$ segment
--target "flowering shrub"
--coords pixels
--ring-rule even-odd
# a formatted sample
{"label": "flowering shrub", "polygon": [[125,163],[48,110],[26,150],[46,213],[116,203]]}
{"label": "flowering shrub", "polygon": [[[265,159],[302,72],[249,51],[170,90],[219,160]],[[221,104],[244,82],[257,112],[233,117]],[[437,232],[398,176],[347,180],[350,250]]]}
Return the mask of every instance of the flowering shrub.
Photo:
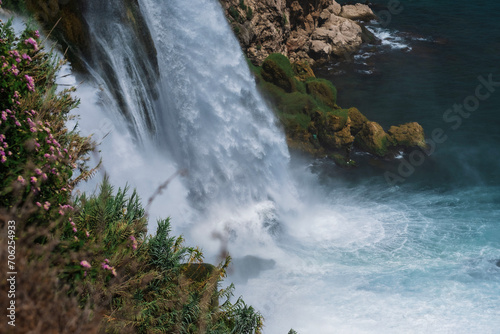
{"label": "flowering shrub", "polygon": [[[88,177],[91,173],[85,164],[85,155],[94,147],[89,139],[81,137],[77,132],[69,131],[65,126],[69,111],[79,104],[70,94],[74,89],[67,89],[57,93],[55,80],[57,72],[63,62],[42,50],[39,31],[27,27],[19,38],[15,37],[10,21],[5,23],[0,21],[0,173],[3,177],[0,182],[0,205],[11,208],[14,203],[21,203],[29,198],[44,210],[36,217],[38,225],[50,218],[63,216],[73,208],[68,204],[71,192],[77,182]],[[77,177],[73,177],[73,172],[78,168],[79,172]]]}

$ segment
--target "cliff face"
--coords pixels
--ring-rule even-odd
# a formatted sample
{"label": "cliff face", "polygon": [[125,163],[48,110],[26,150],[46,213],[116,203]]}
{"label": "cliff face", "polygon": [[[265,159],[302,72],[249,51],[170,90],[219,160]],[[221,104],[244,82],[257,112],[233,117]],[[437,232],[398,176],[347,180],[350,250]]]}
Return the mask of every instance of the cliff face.
{"label": "cliff face", "polygon": [[368,6],[359,4],[342,6],[333,0],[220,0],[227,17],[237,36],[244,51],[253,63],[260,65],[266,57],[273,53],[282,53],[292,61],[305,60],[311,64],[328,60],[332,57],[342,57],[358,49],[363,42],[373,41],[374,37],[359,21],[366,21],[376,17]]}
{"label": "cliff face", "polygon": [[[69,57],[73,66],[80,70],[85,70],[80,63],[82,58],[88,61],[92,56],[93,49],[91,41],[90,29],[84,15],[89,9],[90,1],[86,0],[48,0],[25,0],[25,5],[28,11],[37,19],[47,31],[52,31],[52,36],[62,45],[64,49],[69,48]],[[141,48],[147,54],[150,61],[156,62],[156,50],[146,22],[140,10],[139,4],[137,0],[122,0],[121,5],[125,8],[122,12],[122,17],[118,18],[130,26],[132,31],[139,37],[137,39],[138,43],[137,48]]]}

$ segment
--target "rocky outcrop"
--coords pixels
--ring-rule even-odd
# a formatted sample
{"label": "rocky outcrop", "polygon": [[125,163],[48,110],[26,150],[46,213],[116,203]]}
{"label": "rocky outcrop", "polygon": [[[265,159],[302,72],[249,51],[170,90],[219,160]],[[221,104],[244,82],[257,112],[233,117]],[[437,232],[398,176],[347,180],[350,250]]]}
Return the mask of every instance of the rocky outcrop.
{"label": "rocky outcrop", "polygon": [[357,108],[343,109],[337,105],[337,90],[329,80],[316,78],[309,64],[302,62],[291,64],[287,58],[280,54],[273,54],[266,58],[261,67],[251,66],[259,87],[263,94],[272,104],[284,127],[289,147],[321,156],[329,155],[339,166],[348,167],[355,165],[350,156],[353,147],[371,154],[380,158],[392,158],[401,151],[409,151],[416,148],[425,148],[425,139],[422,127],[417,123],[409,123],[397,126],[392,126],[386,133],[380,124],[370,121]]}
{"label": "rocky outcrop", "polygon": [[366,121],[363,125],[362,129],[356,134],[355,141],[355,146],[362,150],[379,157],[389,158],[394,156],[401,151],[406,152],[416,149],[426,149],[425,136],[423,128],[416,122],[408,123],[396,126],[391,126],[387,133],[383,129],[378,123],[374,122]]}
{"label": "rocky outcrop", "polygon": [[303,0],[220,0],[229,21],[249,59],[256,65],[260,65],[269,54],[280,53],[285,55],[293,62],[301,60],[311,63],[326,61],[332,57],[341,57],[351,53],[358,49],[362,43],[375,41],[374,37],[358,20],[368,20],[376,17],[367,5],[348,5],[342,6],[333,0],[319,0],[315,1]]}

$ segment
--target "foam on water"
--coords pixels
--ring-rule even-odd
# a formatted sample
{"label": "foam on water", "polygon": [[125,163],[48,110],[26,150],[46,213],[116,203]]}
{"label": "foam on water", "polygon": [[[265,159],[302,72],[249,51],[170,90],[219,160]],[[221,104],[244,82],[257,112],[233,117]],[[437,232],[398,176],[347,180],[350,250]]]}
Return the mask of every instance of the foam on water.
{"label": "foam on water", "polygon": [[394,31],[374,25],[370,26],[367,26],[367,29],[371,31],[381,42],[382,45],[390,47],[392,49],[401,49],[407,51],[411,51],[412,48],[410,46],[405,40],[404,38],[398,35],[397,31]]}

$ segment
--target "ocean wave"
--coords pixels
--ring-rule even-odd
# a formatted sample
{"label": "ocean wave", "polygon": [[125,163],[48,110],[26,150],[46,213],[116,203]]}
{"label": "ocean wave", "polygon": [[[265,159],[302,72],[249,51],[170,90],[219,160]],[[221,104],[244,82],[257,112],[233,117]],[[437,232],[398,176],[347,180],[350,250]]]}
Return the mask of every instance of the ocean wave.
{"label": "ocean wave", "polygon": [[381,27],[373,26],[368,26],[367,29],[373,33],[381,42],[381,45],[388,46],[392,49],[396,49],[408,51],[411,51],[411,47],[403,37],[399,36],[397,31],[393,31]]}

